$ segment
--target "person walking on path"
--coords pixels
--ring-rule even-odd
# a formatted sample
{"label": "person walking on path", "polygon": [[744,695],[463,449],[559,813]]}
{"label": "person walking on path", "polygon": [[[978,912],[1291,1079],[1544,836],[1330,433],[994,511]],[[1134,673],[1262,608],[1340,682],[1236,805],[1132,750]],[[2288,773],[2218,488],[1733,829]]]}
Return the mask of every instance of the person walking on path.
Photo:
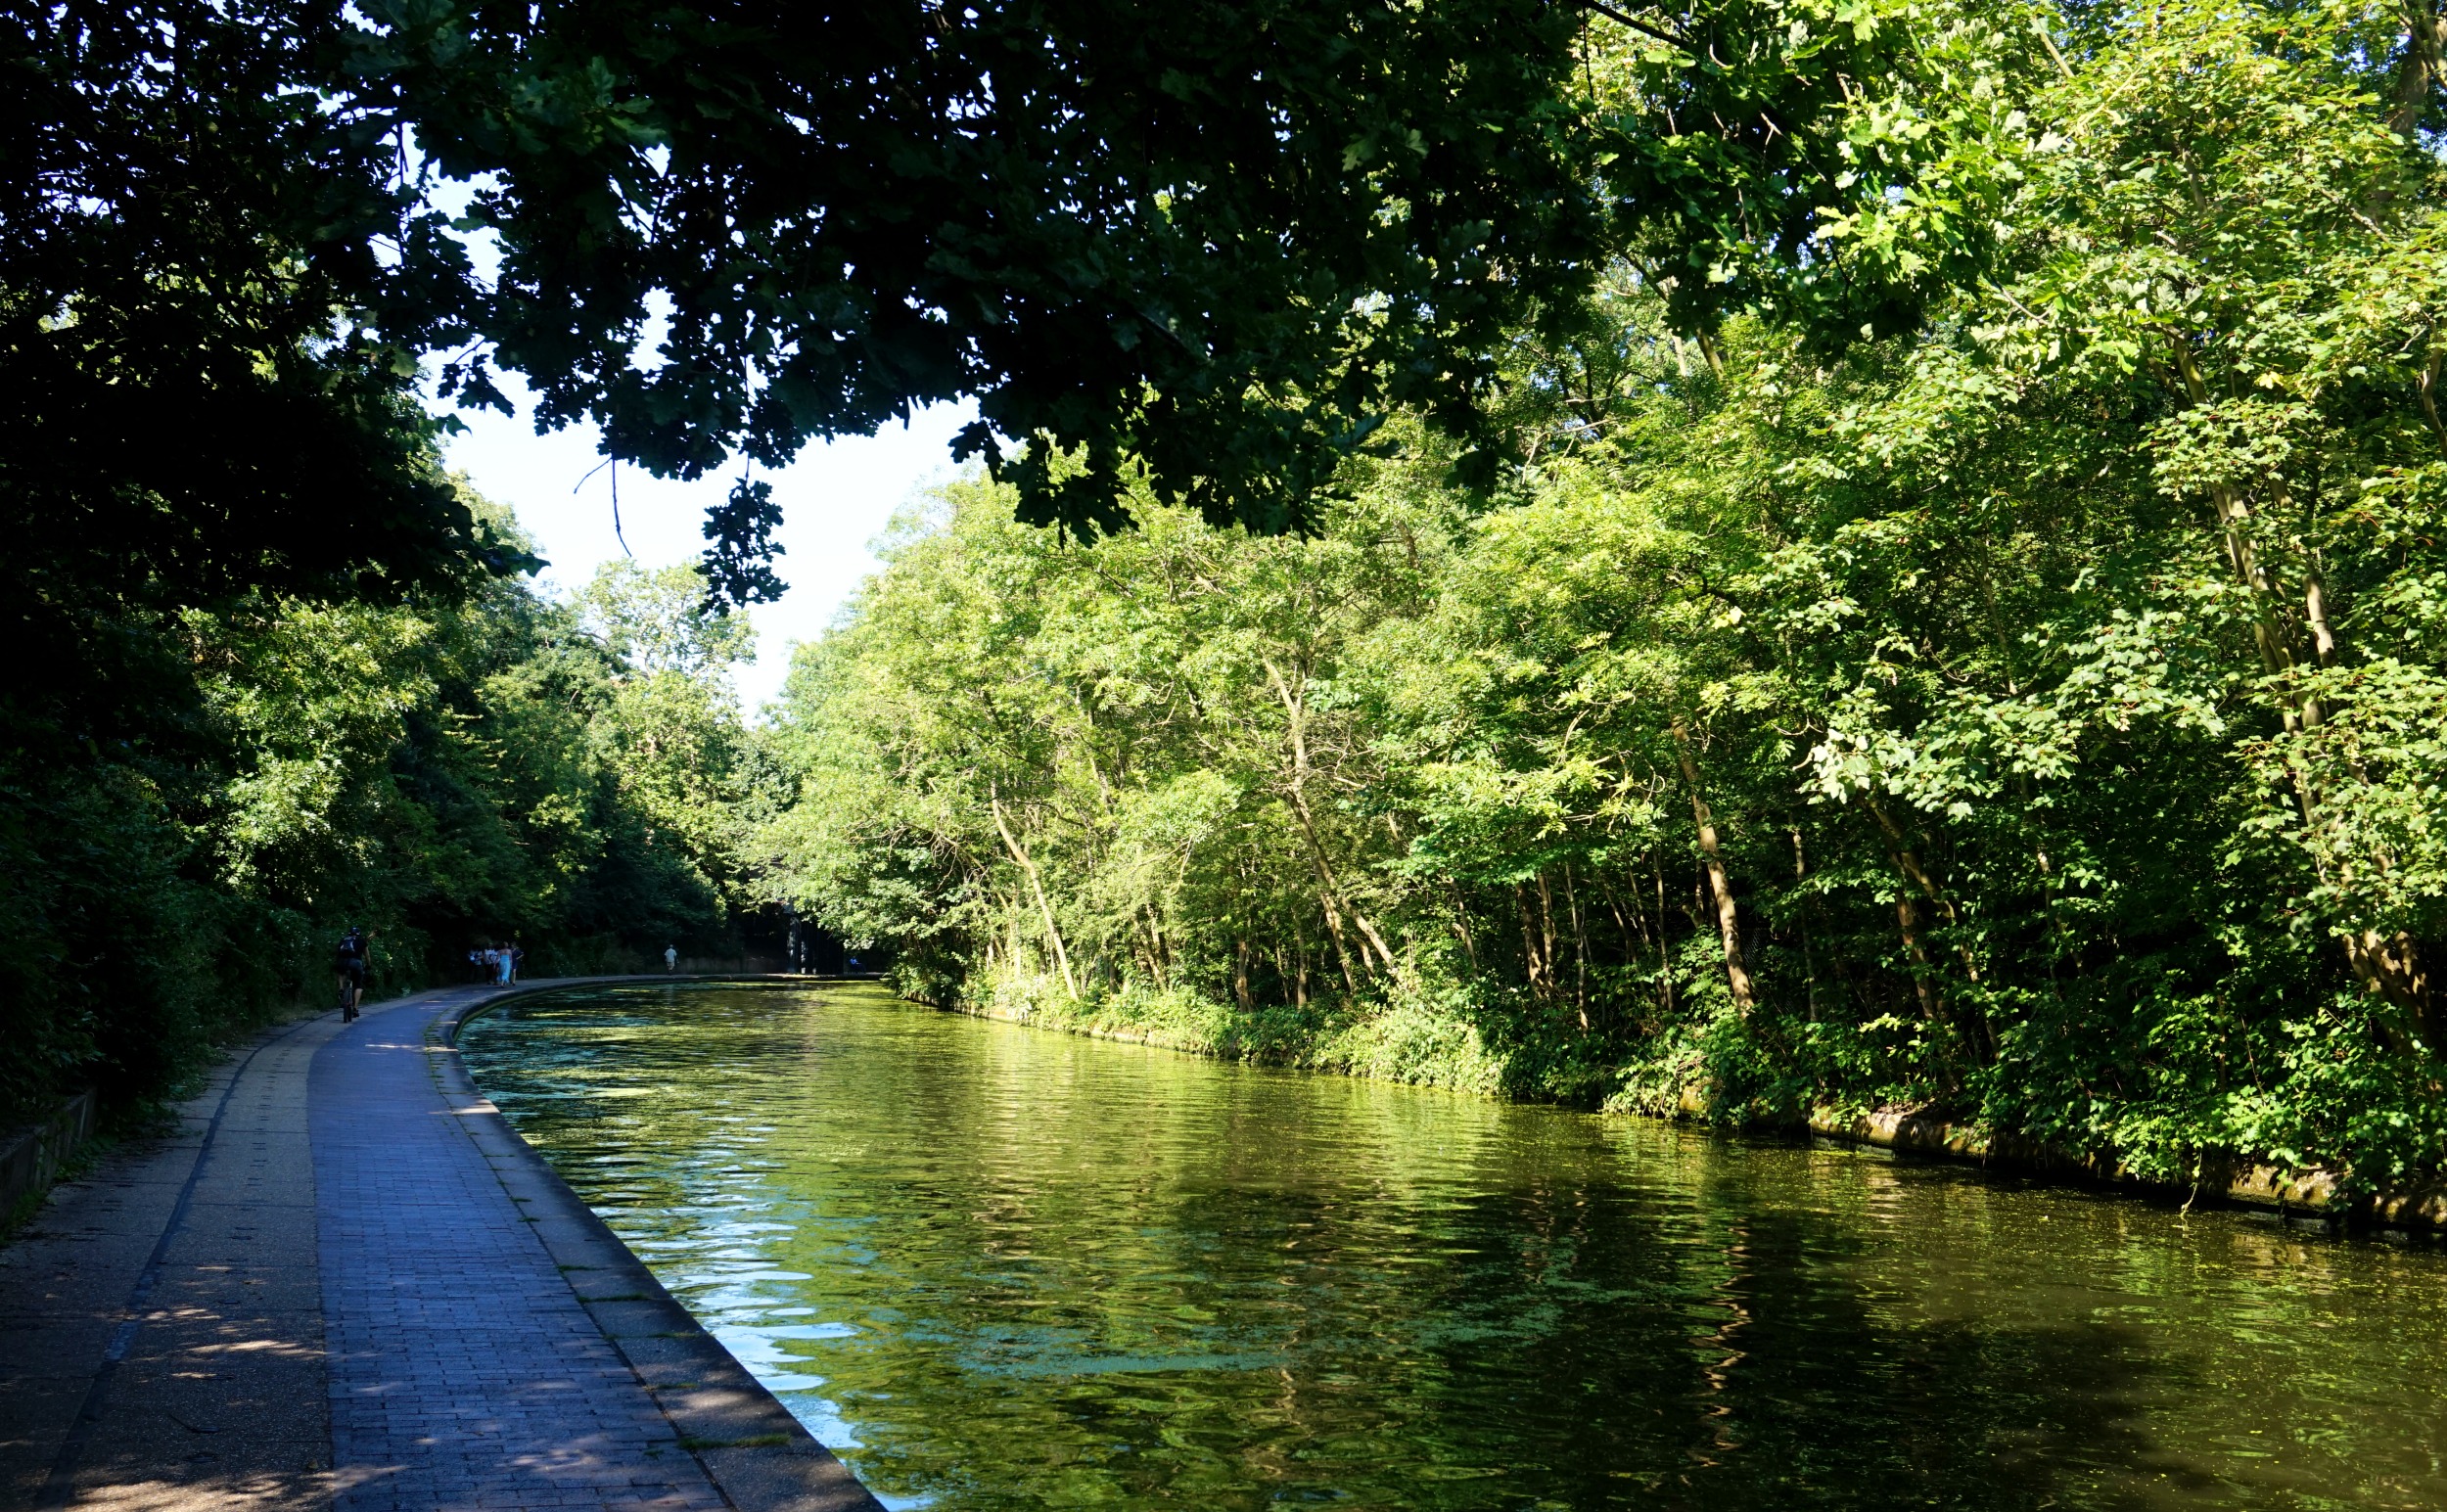
{"label": "person walking on path", "polygon": [[358,1017],[359,1005],[369,978],[369,939],[361,928],[352,925],[341,939],[336,954],[336,961],[344,1022],[352,1022]]}
{"label": "person walking on path", "polygon": [[676,971],[677,952],[675,946],[667,945],[664,956],[668,973]]}
{"label": "person walking on path", "polygon": [[505,962],[504,985],[515,984],[523,967],[525,952],[522,945],[515,939],[505,952]]}

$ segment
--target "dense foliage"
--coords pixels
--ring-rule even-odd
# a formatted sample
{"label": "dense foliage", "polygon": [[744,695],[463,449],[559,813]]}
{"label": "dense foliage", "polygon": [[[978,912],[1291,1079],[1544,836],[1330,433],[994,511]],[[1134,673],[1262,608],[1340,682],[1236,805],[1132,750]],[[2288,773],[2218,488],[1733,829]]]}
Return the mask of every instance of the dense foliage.
{"label": "dense foliage", "polygon": [[[399,455],[415,363],[437,358],[443,394],[499,403],[498,374],[527,378],[545,425],[591,417],[619,458],[693,480],[740,455],[775,466],[812,436],[865,432],[925,402],[974,396],[984,417],[959,442],[1019,487],[1032,518],[1110,526],[1120,472],[1140,467],[1211,515],[1275,528],[1312,518],[1312,490],[1400,404],[1482,441],[1494,359],[1510,328],[1552,318],[1619,246],[1673,265],[1691,311],[1764,295],[1796,268],[1805,305],[1843,324],[1908,317],[1939,272],[1974,266],[1998,187],[1985,128],[2009,103],[1960,89],[1963,69],[2031,37],[1966,21],[1938,0],[1718,0],[1654,10],[1560,0],[1249,0],[1182,5],[1108,0],[681,8],[636,0],[543,6],[472,0],[10,1],[0,19],[0,336],[19,396],[0,471],[54,545],[96,512],[205,556],[150,565],[182,579],[254,560],[300,574],[426,575],[470,552],[469,522]],[[714,586],[736,602],[771,595],[771,499],[747,476],[708,519]],[[1580,89],[1591,30],[1637,11],[1632,92]],[[297,529],[315,477],[349,482],[345,521]],[[1060,475],[997,439],[1046,435],[1085,462]],[[1839,265],[1812,252],[1825,215],[1870,252]]]}
{"label": "dense foliage", "polygon": [[[2182,1178],[2218,1153],[2348,1163],[2363,1181],[2394,1180],[2447,1156],[2436,967],[2447,942],[2447,850],[2436,822],[2447,766],[2447,433],[2437,409],[2447,236],[2433,138],[2439,25],[2429,9],[2194,2],[2079,13],[2032,57],[1971,49],[1954,88],[2019,106],[1984,128],[2003,202],[1985,261],[1917,325],[1828,351],[1823,328],[1767,299],[1692,341],[1683,293],[1635,256],[1569,319],[1523,332],[1507,361],[1515,472],[1494,497],[1454,489],[1438,441],[1348,467],[1323,531],[1269,540],[1205,523],[1143,481],[1118,500],[1140,529],[1092,543],[1013,526],[1011,498],[980,481],[909,519],[850,620],[801,655],[776,746],[799,774],[799,801],[767,834],[773,888],[850,937],[894,941],[908,987],[941,1000],[1243,1053],[1738,1119],[1788,1120],[1817,1105],[1927,1107]],[[1636,74],[1638,51],[1591,56],[1596,87]]]}
{"label": "dense foliage", "polygon": [[[439,472],[432,398],[499,403],[502,374],[526,379],[544,426],[593,420],[615,458],[692,480],[745,460],[708,523],[703,590],[732,606],[775,595],[772,486],[747,470],[940,398],[973,396],[984,418],[961,443],[1016,486],[1030,518],[1113,527],[1122,475],[1145,470],[1209,515],[1276,529],[1315,519],[1315,489],[1406,405],[1454,435],[1482,482],[1499,455],[1487,406],[1505,345],[1524,329],[1561,335],[1593,272],[1628,245],[1669,272],[1688,316],[1777,298],[1817,318],[1907,320],[1943,273],[1976,265],[1999,178],[1988,131],[2009,102],[1954,89],[1961,68],[2024,42],[1914,0],[1719,0],[1652,14],[1588,0],[1290,0],[1153,6],[1134,0],[684,8],[619,0],[534,6],[477,0],[4,0],[0,18],[0,623],[15,658],[0,690],[0,829],[14,912],[0,1020],[0,1102],[85,1077],[149,1089],[211,1019],[239,1013],[292,974],[299,921],[436,899],[503,928],[533,898],[577,939],[683,902],[642,856],[670,843],[710,856],[756,816],[660,778],[621,787],[646,848],[591,848],[601,775],[571,753],[598,748],[728,772],[727,744],[664,743],[652,721],[706,712],[683,672],[572,723],[627,673],[581,674],[551,616],[498,588],[532,560]],[[1631,16],[1639,90],[1583,88],[1592,40]],[[1860,257],[1829,260],[1810,241],[1821,206],[1844,213]],[[312,838],[378,810],[403,825],[379,847]],[[467,776],[475,749],[524,788]],[[298,656],[353,651],[309,677]]]}
{"label": "dense foliage", "polygon": [[0,903],[11,922],[0,963],[9,1032],[0,1042],[0,1108],[19,1112],[58,1086],[96,1081],[115,1094],[157,1092],[229,1030],[331,994],[334,939],[350,923],[373,931],[378,993],[465,977],[467,949],[520,941],[536,971],[633,969],[671,943],[698,954],[737,953],[745,834],[781,790],[738,716],[722,667],[743,653],[742,627],[705,611],[703,577],[686,568],[652,576],[621,563],[565,607],[505,581],[465,599],[419,598],[387,607],[254,594],[213,614],[197,609],[120,621],[121,654],[150,669],[151,714],[142,735],[60,763],[23,747],[0,756]]}
{"label": "dense foliage", "polygon": [[[0,468],[16,673],[0,692],[0,895],[9,909],[0,1095],[19,1103],[85,1075],[151,1090],[215,1027],[314,988],[329,929],[375,925],[394,985],[439,974],[474,939],[523,933],[546,965],[726,947],[751,901],[796,906],[850,940],[889,944],[907,989],[940,1001],[1314,1064],[1741,1120],[1880,1104],[1930,1109],[2181,1177],[2221,1153],[2345,1164],[2375,1182],[2447,1159],[2437,963],[2447,944],[2447,615],[2442,21],[2432,0],[2206,0],[2052,10],[1898,0],[1727,0],[1673,9],[1534,0],[1146,7],[1125,0],[822,12],[424,4],[12,7],[0,167],[0,345],[12,372]],[[770,595],[771,488],[745,475],[712,518],[702,573],[612,572],[567,606],[516,586],[528,543],[439,473],[416,383],[432,356],[444,393],[484,402],[505,370],[532,380],[547,423],[592,417],[619,457],[688,477],[969,393],[989,470],[905,519],[853,616],[802,656],[774,729],[745,730],[722,689],[743,631],[715,606]]]}

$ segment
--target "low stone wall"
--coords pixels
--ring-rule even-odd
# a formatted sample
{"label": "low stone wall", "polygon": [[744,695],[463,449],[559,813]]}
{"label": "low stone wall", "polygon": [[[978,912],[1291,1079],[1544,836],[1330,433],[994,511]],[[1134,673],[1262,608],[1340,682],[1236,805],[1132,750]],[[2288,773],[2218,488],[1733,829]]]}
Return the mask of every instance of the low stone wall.
{"label": "low stone wall", "polygon": [[2027,1136],[1989,1133],[1910,1111],[1883,1111],[1846,1119],[1824,1107],[1812,1113],[1809,1131],[1819,1136],[1934,1158],[1999,1166],[2208,1198],[2224,1204],[2318,1218],[2355,1226],[2372,1225],[2447,1236],[2447,1186],[2435,1184],[2355,1198],[2347,1193],[2341,1172],[2315,1168],[2287,1170],[2272,1165],[2231,1160],[2205,1165],[2198,1186],[2146,1180],[2117,1163],[2075,1156]]}
{"label": "low stone wall", "polygon": [[94,1133],[97,1108],[97,1095],[91,1089],[66,1100],[49,1120],[5,1136],[5,1147],[0,1149],[0,1226],[19,1218],[20,1209],[48,1190],[70,1154]]}

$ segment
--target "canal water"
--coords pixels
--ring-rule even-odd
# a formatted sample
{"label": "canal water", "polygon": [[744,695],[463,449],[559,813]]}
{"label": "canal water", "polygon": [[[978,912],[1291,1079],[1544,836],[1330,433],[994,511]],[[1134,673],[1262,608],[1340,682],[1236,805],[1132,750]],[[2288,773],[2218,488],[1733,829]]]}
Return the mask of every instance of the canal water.
{"label": "canal water", "polygon": [[528,1000],[470,1025],[462,1040],[478,1083],[694,1312],[894,1508],[1262,1508],[1303,1503],[1417,1508],[2447,1508],[2447,1254],[2303,1234],[2238,1214],[2193,1213],[1847,1150],[1718,1138],[1672,1125],[1210,1061],[934,1013],[859,988],[631,987]]}

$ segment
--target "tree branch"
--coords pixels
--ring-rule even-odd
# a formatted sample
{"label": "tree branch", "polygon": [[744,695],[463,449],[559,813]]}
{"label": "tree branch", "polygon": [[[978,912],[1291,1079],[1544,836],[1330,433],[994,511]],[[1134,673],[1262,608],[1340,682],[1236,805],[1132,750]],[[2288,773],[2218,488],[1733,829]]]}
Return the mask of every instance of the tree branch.
{"label": "tree branch", "polygon": [[1641,34],[1697,56],[1698,48],[1690,40],[1679,34],[1639,19],[1599,0],[1571,0],[1583,9],[1608,18]]}

